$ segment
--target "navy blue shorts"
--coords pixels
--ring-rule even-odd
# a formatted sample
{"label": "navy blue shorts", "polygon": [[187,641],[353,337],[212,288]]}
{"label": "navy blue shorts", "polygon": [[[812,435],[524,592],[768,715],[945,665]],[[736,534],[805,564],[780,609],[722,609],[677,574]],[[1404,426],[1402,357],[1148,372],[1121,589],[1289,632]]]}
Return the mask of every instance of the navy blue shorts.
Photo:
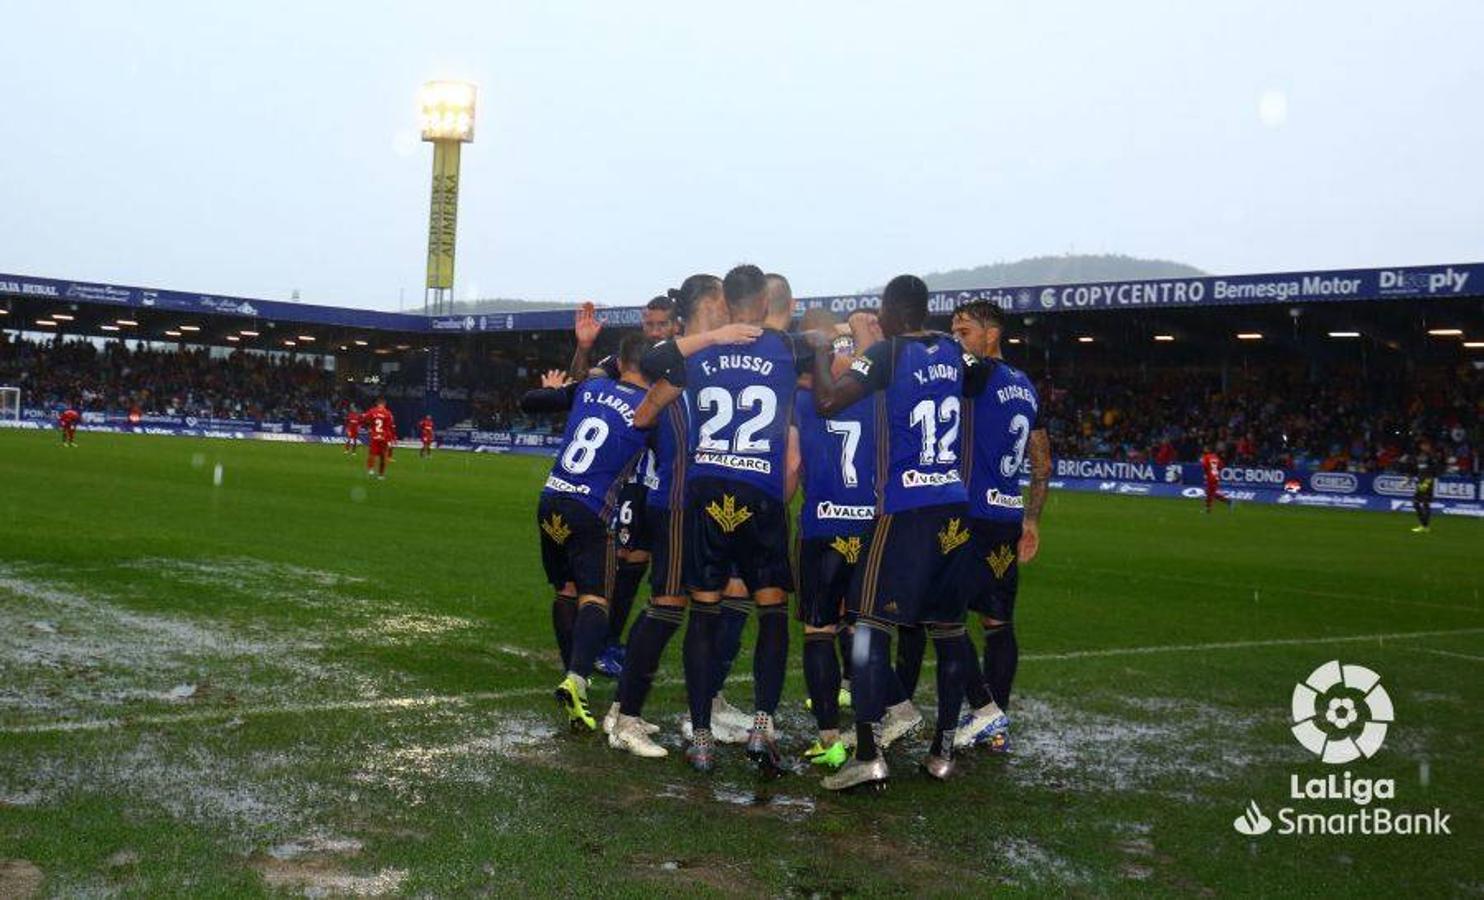
{"label": "navy blue shorts", "polygon": [[866,534],[844,536],[818,537],[798,540],[796,566],[798,584],[796,618],[805,625],[818,628],[834,627],[843,620],[847,596],[854,571],[865,555]]}
{"label": "navy blue shorts", "polygon": [[617,561],[614,537],[606,522],[577,500],[543,494],[538,504],[538,524],[543,565],[548,582],[559,590],[568,582],[574,582],[579,596],[590,595],[608,598],[612,596]]}
{"label": "navy blue shorts", "polygon": [[646,504],[645,511],[651,554],[650,573],[651,595],[655,597],[684,597],[686,593],[684,581],[685,534],[683,509],[679,508],[670,509]]}
{"label": "navy blue shorts", "polygon": [[847,599],[847,612],[856,617],[901,625],[931,623],[962,624],[967,608],[965,567],[969,562],[970,529],[966,503],[917,508],[897,513],[880,515],[873,524],[865,553],[855,570]]}
{"label": "navy blue shorts", "polygon": [[642,482],[629,482],[622,487],[618,499],[614,528],[619,549],[627,551],[649,551],[651,547],[650,529],[646,514],[648,490]]}
{"label": "navy blue shorts", "polygon": [[973,518],[970,522],[972,557],[966,573],[969,594],[968,609],[979,614],[1004,622],[1012,621],[1018,585],[1017,551],[1022,532],[1022,523],[1018,521],[1002,521]]}
{"label": "navy blue shorts", "polygon": [[730,577],[741,577],[750,593],[772,588],[793,591],[787,504],[746,483],[710,478],[693,479],[687,486],[686,525],[687,534],[685,582],[694,591],[721,591]]}

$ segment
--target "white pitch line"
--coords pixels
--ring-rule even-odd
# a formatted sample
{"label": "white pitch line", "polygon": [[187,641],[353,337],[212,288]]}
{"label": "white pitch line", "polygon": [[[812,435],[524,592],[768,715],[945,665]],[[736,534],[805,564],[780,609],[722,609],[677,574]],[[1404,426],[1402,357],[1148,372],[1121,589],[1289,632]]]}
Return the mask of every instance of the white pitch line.
{"label": "white pitch line", "polygon": [[1166,645],[1036,654],[1021,654],[1021,661],[1040,661],[1069,660],[1088,658],[1254,648],[1366,642],[1477,634],[1484,633],[1484,628],[1404,632],[1312,638],[1281,638],[1245,641],[1220,642],[1201,644]]}
{"label": "white pitch line", "polygon": [[[30,735],[101,731],[132,726],[170,725],[223,719],[349,711],[371,711],[432,708],[444,706],[544,696],[550,693],[550,687],[525,688],[454,695],[435,695],[283,704],[272,706],[247,706],[99,719],[0,726],[0,735]],[[1034,662],[1287,646],[1302,646],[1470,635],[1484,633],[1484,628],[1401,632],[1313,638],[1293,638],[1116,648],[1058,653],[1022,654],[1022,661]],[[676,679],[656,679],[655,686],[666,687],[680,686],[683,682]],[[751,676],[740,674],[729,679],[733,683],[751,682]],[[1484,657],[1474,657],[1442,651],[1429,651],[1483,661]]]}
{"label": "white pitch line", "polygon": [[1477,662],[1484,662],[1484,656],[1480,656],[1430,648],[1416,647],[1418,648],[1407,648],[1417,652],[1453,658],[1462,659]]}

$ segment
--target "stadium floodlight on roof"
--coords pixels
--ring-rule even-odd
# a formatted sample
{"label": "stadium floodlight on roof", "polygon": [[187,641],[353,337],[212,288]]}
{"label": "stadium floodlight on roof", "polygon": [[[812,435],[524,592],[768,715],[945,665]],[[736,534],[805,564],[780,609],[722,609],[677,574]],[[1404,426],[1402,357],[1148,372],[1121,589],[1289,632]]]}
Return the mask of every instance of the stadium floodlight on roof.
{"label": "stadium floodlight on roof", "polygon": [[1471,349],[1484,349],[1484,341],[1463,341],[1463,347]]}
{"label": "stadium floodlight on roof", "polygon": [[56,327],[56,322],[49,319],[38,319],[34,321],[37,326],[52,327]]}
{"label": "stadium floodlight on roof", "polygon": [[239,331],[240,335],[247,337],[255,337],[259,336],[259,332],[252,330],[243,329]]}
{"label": "stadium floodlight on roof", "polygon": [[117,319],[115,324],[126,327],[137,327],[139,323],[135,320],[127,319]]}
{"label": "stadium floodlight on roof", "polygon": [[419,94],[421,137],[422,141],[446,141],[473,142],[474,132],[477,86],[471,83],[455,81],[431,81],[424,84]]}
{"label": "stadium floodlight on roof", "polygon": [[198,326],[190,325],[179,325],[177,329],[183,332],[198,332],[202,329]]}
{"label": "stadium floodlight on roof", "polygon": [[1155,334],[1152,339],[1156,342],[1174,342],[1175,339],[1174,335],[1168,334]]}
{"label": "stadium floodlight on roof", "polygon": [[307,335],[297,335],[297,340],[304,342],[313,342],[317,339],[313,336]]}
{"label": "stadium floodlight on roof", "polygon": [[1463,335],[1462,329],[1452,328],[1434,328],[1428,330],[1428,334],[1433,336],[1448,337],[1455,337]]}
{"label": "stadium floodlight on roof", "polygon": [[1095,339],[1091,336],[1084,336],[1086,335],[1077,337],[1077,342],[1082,343],[1093,343]]}
{"label": "stadium floodlight on roof", "polygon": [[164,333],[165,336],[174,337],[180,337],[182,333],[176,330],[166,330]]}
{"label": "stadium floodlight on roof", "polygon": [[423,85],[419,95],[421,139],[434,145],[425,288],[425,312],[441,314],[451,309],[453,291],[461,145],[474,139],[477,87],[471,83],[455,81],[432,81]]}
{"label": "stadium floodlight on roof", "polygon": [[100,330],[110,332],[116,332],[120,331],[120,326],[104,324],[99,326]]}
{"label": "stadium floodlight on roof", "polygon": [[1362,335],[1357,331],[1328,331],[1328,336],[1332,338],[1358,338]]}
{"label": "stadium floodlight on roof", "polygon": [[1262,333],[1254,332],[1241,332],[1236,335],[1237,339],[1247,341],[1255,341],[1262,340],[1264,336]]}
{"label": "stadium floodlight on roof", "polygon": [[69,314],[53,313],[50,318],[60,321],[74,321],[75,317]]}

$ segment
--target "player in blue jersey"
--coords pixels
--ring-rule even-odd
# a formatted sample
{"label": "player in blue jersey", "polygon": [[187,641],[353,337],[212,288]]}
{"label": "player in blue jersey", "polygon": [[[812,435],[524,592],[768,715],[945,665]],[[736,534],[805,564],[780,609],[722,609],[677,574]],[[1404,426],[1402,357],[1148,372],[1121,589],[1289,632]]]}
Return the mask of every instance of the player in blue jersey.
{"label": "player in blue jersey", "polygon": [[[691,455],[691,410],[683,399],[661,408],[648,404],[637,414],[642,425],[654,424],[650,432],[650,455],[641,471],[647,490],[645,513],[651,548],[651,598],[630,629],[618,692],[618,708],[610,711],[611,721],[604,719],[611,746],[645,758],[666,756],[666,750],[648,738],[649,729],[640,716],[666,646],[682,623],[688,601],[683,576],[686,535],[684,519],[687,470]],[[720,278],[705,273],[688,277],[678,290],[670,291],[681,336],[665,343],[676,345],[682,354],[698,352],[716,342],[738,342],[753,339],[761,330],[753,326],[731,326]]]}
{"label": "player in blue jersey", "polygon": [[[754,668],[754,721],[747,740],[747,754],[767,776],[783,773],[773,722],[786,668],[788,629],[785,595],[794,587],[789,555],[787,511],[789,423],[797,378],[809,367],[812,352],[805,341],[765,327],[756,341],[744,347],[711,347],[687,357],[676,343],[662,344],[645,355],[644,371],[655,383],[648,400],[660,410],[682,398],[691,408],[693,446],[687,475],[685,580],[692,602],[685,644],[685,669],[693,735],[686,752],[687,762],[698,771],[710,771],[715,765],[714,737],[710,725],[722,590],[734,572],[744,581],[757,606],[759,629]],[[757,266],[745,265],[732,269],[723,281],[723,293],[733,323],[761,325],[767,317],[766,276]]]}
{"label": "player in blue jersey", "polygon": [[[985,744],[996,753],[1009,751],[1007,711],[1011,686],[1018,663],[1018,648],[1013,625],[1019,564],[1031,562],[1039,549],[1039,525],[1051,471],[1050,439],[1040,417],[1040,399],[1028,375],[1002,360],[1001,343],[1007,321],[999,305],[986,301],[973,301],[955,309],[951,330],[967,352],[983,360],[987,370],[984,388],[964,409],[964,463],[970,498],[970,525],[972,554],[970,610],[980,615],[984,630],[983,672],[992,701],[991,707],[972,711],[960,721],[956,737],[959,746]],[[1029,487],[1023,497],[1019,478],[1029,459]]]}
{"label": "player in blue jersey", "polygon": [[925,330],[929,296],[924,282],[907,274],[892,280],[882,294],[880,323],[885,339],[856,360],[845,376],[835,379],[828,359],[817,357],[813,366],[816,411],[827,418],[838,414],[874,392],[877,406],[877,512],[866,555],[854,572],[847,608],[857,619],[852,649],[856,719],[856,756],[820,784],[830,790],[883,785],[890,775],[876,738],[893,693],[902,694],[889,662],[891,635],[898,626],[925,626],[938,654],[938,721],[930,753],[922,767],[936,778],[946,778],[952,771],[951,754],[954,734],[965,692],[984,691],[978,665],[963,625],[968,595],[963,586],[968,544],[968,496],[960,473],[959,438],[963,397],[978,389],[980,364],[947,335]]}
{"label": "player in blue jersey", "polygon": [[[616,678],[621,674],[625,653],[622,637],[635,598],[650,560],[651,551],[646,512],[647,490],[645,478],[654,468],[652,450],[647,452],[638,469],[621,491],[615,514],[619,564],[617,568],[607,642],[594,667],[599,674]],[[574,327],[576,347],[568,372],[573,381],[600,374],[617,380],[619,370],[612,354],[595,363],[591,362],[592,353],[603,328],[591,302],[582,305],[575,314]],[[678,326],[673,301],[669,296],[656,296],[648,302],[641,313],[641,330],[647,342],[652,345],[674,337]]]}
{"label": "player in blue jersey", "polygon": [[[844,621],[846,595],[854,571],[863,554],[876,507],[875,462],[876,404],[865,398],[826,420],[815,411],[811,374],[802,378],[795,405],[795,423],[800,447],[803,494],[796,554],[798,582],[797,613],[804,630],[803,664],[806,686],[819,737],[804,755],[813,763],[838,769],[848,758],[846,743],[840,739],[840,710],[842,694],[842,666],[834,648]],[[842,375],[851,363],[856,347],[848,338],[833,345],[835,375]],[[833,317],[818,309],[805,319],[804,330],[833,329]]]}
{"label": "player in blue jersey", "polygon": [[619,490],[633,470],[648,437],[634,424],[634,415],[646,395],[647,383],[638,366],[646,345],[642,335],[627,335],[619,347],[620,381],[600,377],[530,392],[522,398],[521,408],[529,413],[570,409],[562,449],[554,463],[537,506],[543,566],[549,581],[559,592],[553,608],[553,621],[566,672],[555,693],[571,724],[593,730],[597,727],[587,705],[587,683],[605,640],[617,558],[611,523]]}

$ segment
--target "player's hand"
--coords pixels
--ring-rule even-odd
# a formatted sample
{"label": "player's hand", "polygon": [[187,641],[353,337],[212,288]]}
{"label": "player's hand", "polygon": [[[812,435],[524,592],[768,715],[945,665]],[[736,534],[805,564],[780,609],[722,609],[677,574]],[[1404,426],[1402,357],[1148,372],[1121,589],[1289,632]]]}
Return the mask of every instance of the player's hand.
{"label": "player's hand", "polygon": [[802,332],[802,334],[811,347],[816,351],[832,351],[833,343],[836,336],[828,331],[824,330],[811,330]]}
{"label": "player's hand", "polygon": [[750,344],[759,338],[762,333],[762,328],[756,325],[740,323],[730,323],[711,332],[714,345],[729,345]]}
{"label": "player's hand", "polygon": [[554,389],[561,389],[573,383],[565,371],[557,369],[553,369],[547,371],[541,378],[541,384],[543,388]]}
{"label": "player's hand", "polygon": [[1025,525],[1017,549],[1017,556],[1019,564],[1027,564],[1035,558],[1039,549],[1039,540],[1038,525]]}
{"label": "player's hand", "polygon": [[581,348],[592,348],[602,328],[602,324],[596,317],[594,304],[589,301],[582,304],[576,312],[574,328],[578,344]]}
{"label": "player's hand", "polygon": [[866,314],[857,314],[850,317],[847,323],[849,327],[858,352],[862,352],[874,344],[885,340],[878,316]]}

